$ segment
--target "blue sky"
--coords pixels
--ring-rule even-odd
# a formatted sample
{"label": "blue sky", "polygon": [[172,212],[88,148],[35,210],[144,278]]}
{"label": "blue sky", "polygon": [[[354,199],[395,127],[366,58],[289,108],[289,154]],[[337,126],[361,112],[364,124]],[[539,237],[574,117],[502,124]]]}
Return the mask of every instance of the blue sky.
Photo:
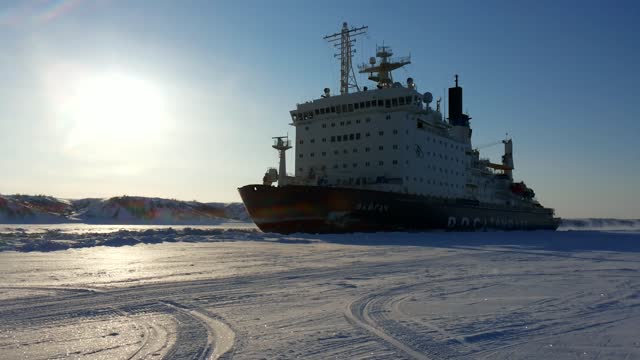
{"label": "blue sky", "polygon": [[[368,34],[358,40],[354,63],[364,62],[383,41],[399,55],[412,55],[412,64],[395,73],[401,79],[412,75],[421,91],[430,91],[439,97],[457,72],[465,89],[464,108],[471,113],[475,145],[501,140],[507,131],[514,140],[516,176],[533,187],[542,203],[556,208],[560,216],[640,218],[639,83],[640,6],[635,2],[551,1],[525,2],[503,1],[468,2],[308,1],[224,1],[25,0],[0,2],[0,146],[0,193],[36,193],[72,198],[129,194],[206,201],[239,201],[236,187],[260,181],[265,169],[278,163],[276,153],[270,149],[271,136],[294,133],[287,114],[296,104],[318,97],[324,87],[339,88],[339,65],[323,36],[338,31],[344,20],[355,26],[369,25]],[[482,150],[497,161],[501,147]]]}

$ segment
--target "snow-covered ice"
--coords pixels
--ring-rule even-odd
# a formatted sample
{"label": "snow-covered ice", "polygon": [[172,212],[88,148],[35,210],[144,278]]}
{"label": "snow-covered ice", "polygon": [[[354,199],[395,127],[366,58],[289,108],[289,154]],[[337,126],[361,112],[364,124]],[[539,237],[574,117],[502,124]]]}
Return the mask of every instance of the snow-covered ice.
{"label": "snow-covered ice", "polygon": [[0,338],[0,359],[78,358],[82,359],[197,358],[278,359],[300,358],[311,359],[640,359],[640,233],[634,223],[603,226],[591,220],[579,220],[559,232],[393,233],[329,235],[283,235],[262,233],[249,224],[212,227],[159,227],[28,225],[0,226]]}

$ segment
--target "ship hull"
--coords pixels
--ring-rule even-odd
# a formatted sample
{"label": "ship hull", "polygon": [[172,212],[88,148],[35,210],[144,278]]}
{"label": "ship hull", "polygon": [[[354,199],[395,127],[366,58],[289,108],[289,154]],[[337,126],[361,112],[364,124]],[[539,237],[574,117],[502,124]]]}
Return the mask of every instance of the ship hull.
{"label": "ship hull", "polygon": [[556,230],[559,224],[559,219],[553,217],[553,212],[549,209],[533,207],[523,207],[519,208],[485,204],[464,200],[440,199],[423,196],[379,191],[332,187],[291,185],[282,187],[259,185],[248,185],[238,189],[250,216],[262,231],[287,234],[296,232],[313,233],[338,233],[361,232],[434,230],[474,231],[495,229],[504,230]]}

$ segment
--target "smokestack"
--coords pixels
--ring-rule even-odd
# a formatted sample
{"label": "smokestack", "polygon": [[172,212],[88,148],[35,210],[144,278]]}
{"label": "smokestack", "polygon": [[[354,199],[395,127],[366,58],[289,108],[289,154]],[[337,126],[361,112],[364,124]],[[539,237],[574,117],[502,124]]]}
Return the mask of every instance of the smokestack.
{"label": "smokestack", "polygon": [[455,78],[455,87],[449,88],[449,121],[451,125],[458,126],[469,126],[469,117],[462,112],[463,106],[463,95],[462,88],[458,86],[458,76],[456,73]]}

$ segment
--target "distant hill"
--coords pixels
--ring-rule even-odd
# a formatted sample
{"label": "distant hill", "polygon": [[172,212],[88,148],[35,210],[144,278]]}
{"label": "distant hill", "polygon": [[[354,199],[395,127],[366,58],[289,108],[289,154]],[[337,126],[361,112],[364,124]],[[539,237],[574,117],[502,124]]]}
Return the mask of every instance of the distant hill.
{"label": "distant hill", "polygon": [[75,200],[60,199],[48,196],[38,195],[0,195],[0,223],[67,223],[72,222],[102,224],[164,224],[201,225],[215,224],[232,220],[243,221],[250,221],[243,204],[239,203],[202,203],[194,201],[184,201],[169,199],[128,196],[122,196],[105,199],[95,199],[91,198]]}

